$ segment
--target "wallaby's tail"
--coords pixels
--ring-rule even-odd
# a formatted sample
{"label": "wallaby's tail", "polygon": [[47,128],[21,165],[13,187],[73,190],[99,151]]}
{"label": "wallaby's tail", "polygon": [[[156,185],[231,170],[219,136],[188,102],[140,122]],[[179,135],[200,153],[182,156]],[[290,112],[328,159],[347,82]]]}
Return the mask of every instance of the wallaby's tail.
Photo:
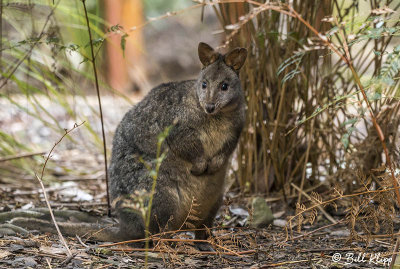
{"label": "wallaby's tail", "polygon": [[[119,228],[116,223],[112,219],[105,217],[98,217],[92,216],[87,213],[73,210],[52,210],[61,232],[65,236],[78,236],[97,241],[105,241],[109,242],[122,240],[119,235]],[[0,235],[20,233],[26,233],[30,230],[36,230],[43,232],[56,233],[56,229],[51,219],[49,211],[47,208],[37,208],[39,209],[23,210],[19,210],[0,213]]]}

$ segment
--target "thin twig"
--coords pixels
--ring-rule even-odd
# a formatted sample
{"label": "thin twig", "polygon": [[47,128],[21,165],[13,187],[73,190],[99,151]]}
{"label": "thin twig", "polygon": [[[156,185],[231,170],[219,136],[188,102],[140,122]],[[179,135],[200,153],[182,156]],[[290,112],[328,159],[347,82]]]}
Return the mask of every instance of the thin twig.
{"label": "thin twig", "polygon": [[[295,184],[291,183],[291,186],[295,188],[295,189],[301,193],[308,199],[317,204],[317,207],[329,221],[333,224],[337,224],[337,221],[328,213],[322,208],[319,201],[317,201],[311,197],[301,189],[297,186]],[[304,214],[304,211],[303,212]]]}
{"label": "thin twig", "polygon": [[49,259],[47,258],[45,259],[48,265],[49,269],[52,269],[52,267]]}
{"label": "thin twig", "polygon": [[90,246],[86,245],[77,234],[76,237],[79,243],[86,248],[90,248]]}
{"label": "thin twig", "polygon": [[45,162],[42,168],[41,173],[40,179],[42,180],[43,178],[44,173],[47,163],[49,160],[51,156],[51,154],[55,148],[63,139],[66,136],[71,132],[85,123],[85,121],[81,122],[83,123],[77,124],[75,123],[72,129],[69,130],[65,129],[64,128],[65,132],[63,135],[53,146],[49,152],[45,160]]}
{"label": "thin twig", "polygon": [[4,162],[8,161],[13,160],[24,158],[31,157],[39,155],[44,155],[46,152],[41,151],[43,152],[26,153],[16,155],[12,156],[8,156],[6,157],[0,158],[0,162]]}
{"label": "thin twig", "polygon": [[36,178],[39,182],[43,192],[43,194],[53,222],[55,226],[60,240],[66,249],[68,258],[73,256],[62,234],[56,221],[49,201],[47,195],[47,193],[43,184],[43,177],[45,169],[49,159],[50,159],[52,153],[55,148],[63,139],[66,136],[75,129],[82,125],[84,122],[80,123],[79,125],[75,123],[72,129],[68,130],[65,130],[65,132],[63,136],[56,142],[49,152],[42,168],[41,174],[39,178],[35,173]]}
{"label": "thin twig", "polygon": [[399,249],[400,243],[400,239],[398,238],[397,237],[396,243],[393,250],[393,254],[391,260],[391,262],[389,266],[389,269],[393,269],[394,266],[396,262],[396,260],[398,253],[397,253]]}
{"label": "thin twig", "polygon": [[92,37],[89,20],[86,6],[85,1],[87,0],[82,0],[82,2],[84,9],[86,20],[88,32],[91,51],[91,58],[90,60],[92,64],[93,68],[94,75],[95,81],[95,85],[98,99],[98,103],[100,115],[102,132],[103,142],[103,147],[104,161],[105,167],[106,187],[107,197],[108,215],[110,218],[111,214],[111,207],[109,195],[108,174],[107,154],[106,147],[106,140],[104,126],[103,114],[102,109],[100,92],[99,85],[95,60],[94,50]]}

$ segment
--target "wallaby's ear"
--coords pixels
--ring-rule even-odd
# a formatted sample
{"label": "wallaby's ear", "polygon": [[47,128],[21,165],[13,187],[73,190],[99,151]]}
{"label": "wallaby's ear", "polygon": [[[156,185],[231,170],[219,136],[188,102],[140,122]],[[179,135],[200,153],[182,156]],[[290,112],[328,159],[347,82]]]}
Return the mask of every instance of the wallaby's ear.
{"label": "wallaby's ear", "polygon": [[226,54],[224,59],[225,63],[236,71],[239,71],[240,69],[243,65],[246,59],[247,55],[247,50],[244,48],[237,48],[233,50]]}
{"label": "wallaby's ear", "polygon": [[218,53],[214,51],[214,49],[206,43],[200,42],[198,46],[198,52],[199,58],[203,66],[207,66],[211,64],[217,60],[218,58]]}

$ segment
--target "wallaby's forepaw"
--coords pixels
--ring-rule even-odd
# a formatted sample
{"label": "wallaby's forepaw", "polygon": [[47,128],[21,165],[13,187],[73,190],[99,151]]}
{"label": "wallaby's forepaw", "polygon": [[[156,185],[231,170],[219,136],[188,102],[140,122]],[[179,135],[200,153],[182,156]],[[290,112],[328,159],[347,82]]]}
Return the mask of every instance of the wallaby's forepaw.
{"label": "wallaby's forepaw", "polygon": [[209,174],[213,174],[219,171],[223,165],[225,160],[224,156],[220,155],[216,155],[218,156],[214,156],[208,163],[206,173]]}
{"label": "wallaby's forepaw", "polygon": [[191,173],[196,176],[204,175],[207,169],[207,161],[205,160],[198,160],[196,161],[195,161],[191,169]]}

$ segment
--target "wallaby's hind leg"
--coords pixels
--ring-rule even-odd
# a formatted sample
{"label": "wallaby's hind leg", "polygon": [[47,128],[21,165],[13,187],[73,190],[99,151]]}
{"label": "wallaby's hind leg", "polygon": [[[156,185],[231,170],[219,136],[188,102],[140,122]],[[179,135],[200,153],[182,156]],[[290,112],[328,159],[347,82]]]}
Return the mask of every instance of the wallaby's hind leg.
{"label": "wallaby's hind leg", "polygon": [[[178,201],[174,200],[173,197],[168,190],[162,189],[158,189],[154,195],[152,205],[150,224],[148,228],[151,234],[158,233],[165,228],[168,230],[174,229],[176,223],[174,214],[178,208]],[[143,238],[145,237],[145,221],[140,213],[136,210],[128,208],[123,208],[117,205],[117,210],[120,222],[121,231],[120,232],[121,236],[127,240]],[[145,210],[147,215],[147,209]]]}
{"label": "wallaby's hind leg", "polygon": [[174,230],[178,229],[180,225],[178,222],[176,214],[179,208],[178,200],[175,200],[175,196],[171,192],[169,189],[162,188],[157,191],[153,199],[152,212],[152,218],[150,224],[150,231],[152,234],[157,233],[164,230],[164,229],[169,230]]}
{"label": "wallaby's hind leg", "polygon": [[[203,222],[201,226],[196,228],[203,228],[208,227],[206,228],[211,228],[216,215],[223,201],[223,197],[221,196],[214,205],[210,211],[209,214]],[[197,248],[202,251],[215,251],[209,243],[199,242],[197,242],[196,245]],[[207,230],[199,230],[195,232],[195,238],[198,239],[207,239],[209,235],[208,232]],[[211,234],[210,234],[211,237],[213,235]]]}
{"label": "wallaby's hind leg", "polygon": [[142,217],[139,213],[132,209],[126,208],[120,208],[117,210],[120,223],[119,239],[120,237],[122,241],[123,240],[129,240],[143,238],[145,237],[145,226],[144,221]]}

